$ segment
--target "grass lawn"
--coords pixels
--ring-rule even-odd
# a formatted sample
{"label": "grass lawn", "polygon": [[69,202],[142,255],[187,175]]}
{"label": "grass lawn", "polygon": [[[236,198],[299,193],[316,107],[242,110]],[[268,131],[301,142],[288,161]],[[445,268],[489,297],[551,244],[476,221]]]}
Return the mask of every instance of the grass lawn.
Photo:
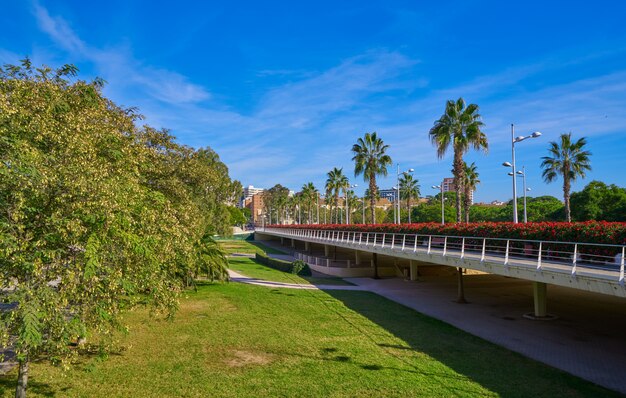
{"label": "grass lawn", "polygon": [[[577,378],[526,358],[368,292],[289,290],[231,283],[201,285],[197,292],[189,292],[173,322],[151,319],[146,311],[133,311],[125,317],[131,333],[122,339],[125,349],[105,360],[87,357],[67,372],[43,362],[32,364],[29,396],[86,397],[279,397],[463,397],[486,396],[524,397],[610,397],[618,395]],[[16,377],[14,372],[0,379],[0,397],[12,397]]]}
{"label": "grass lawn", "polygon": [[229,260],[229,267],[233,270],[248,277],[277,282],[296,283],[302,284],[329,285],[352,285],[352,284],[338,277],[317,277],[301,276],[277,270],[258,263],[254,259],[242,257],[231,257]]}
{"label": "grass lawn", "polygon": [[233,240],[222,240],[218,241],[219,245],[229,254],[235,253],[256,254],[254,253],[265,254],[285,254],[285,252],[266,246],[261,243],[255,241]]}

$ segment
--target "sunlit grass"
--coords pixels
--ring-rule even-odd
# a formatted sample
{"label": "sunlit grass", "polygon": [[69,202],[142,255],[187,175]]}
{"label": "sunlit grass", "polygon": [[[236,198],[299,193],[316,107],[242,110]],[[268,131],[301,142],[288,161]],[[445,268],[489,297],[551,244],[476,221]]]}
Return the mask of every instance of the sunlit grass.
{"label": "sunlit grass", "polygon": [[[94,357],[84,359],[67,372],[46,363],[34,363],[31,368],[30,396],[85,397],[353,397],[405,397],[494,396],[517,397],[609,397],[618,395],[575,377],[528,359],[369,292],[289,290],[230,283],[221,285],[201,284],[196,292],[189,292],[173,322],[151,319],[146,311],[133,311],[125,317],[131,333],[122,339],[125,349],[104,360]],[[13,394],[16,373],[0,378],[0,396],[9,397]]]}

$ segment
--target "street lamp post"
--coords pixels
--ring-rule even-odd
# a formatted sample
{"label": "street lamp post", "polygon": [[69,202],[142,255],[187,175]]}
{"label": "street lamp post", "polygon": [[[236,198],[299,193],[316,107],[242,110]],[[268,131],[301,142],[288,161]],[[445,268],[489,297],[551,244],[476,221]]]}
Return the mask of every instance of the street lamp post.
{"label": "street lamp post", "polygon": [[319,213],[319,199],[320,195],[318,190],[317,195],[317,209],[316,207],[317,214],[316,218],[317,222],[318,226],[320,222]]}
{"label": "street lamp post", "polygon": [[440,189],[441,197],[441,222],[442,225],[445,225],[445,221],[444,202],[444,192],[443,183],[440,185],[433,185],[432,188],[435,189]]}
{"label": "street lamp post", "polygon": [[362,202],[362,224],[365,224],[365,196],[363,196],[361,200]]}
{"label": "street lamp post", "polygon": [[[345,196],[346,217],[346,224],[350,224],[349,217],[349,201],[348,192],[350,191],[346,191]],[[357,187],[358,187],[358,184],[352,184],[354,185],[350,185],[349,188],[350,189]]]}
{"label": "street lamp post", "polygon": [[399,162],[397,165],[397,177],[396,194],[397,192],[396,199],[396,220],[394,220],[396,224],[400,224],[401,223],[400,212],[400,186],[399,179],[400,175],[405,175],[413,172],[414,170],[413,168],[409,168],[408,170],[401,172],[400,173]]}
{"label": "street lamp post", "polygon": [[[515,137],[515,133],[514,124],[511,124],[511,131],[512,163],[506,162],[503,163],[503,166],[512,168],[512,173],[515,174],[517,173],[516,169],[515,160],[515,144],[524,140],[528,138],[536,138],[542,135],[541,133],[537,131],[528,136],[521,136]],[[513,222],[518,224],[517,203],[517,187],[516,178],[513,178]]]}
{"label": "street lamp post", "polygon": [[[523,166],[521,171],[519,170],[517,171],[516,176],[518,177],[522,177],[523,181],[523,198],[524,218],[524,223],[527,223],[527,192],[531,190],[531,189],[526,187],[526,181],[525,166]],[[507,173],[511,176],[513,176],[512,172]]]}

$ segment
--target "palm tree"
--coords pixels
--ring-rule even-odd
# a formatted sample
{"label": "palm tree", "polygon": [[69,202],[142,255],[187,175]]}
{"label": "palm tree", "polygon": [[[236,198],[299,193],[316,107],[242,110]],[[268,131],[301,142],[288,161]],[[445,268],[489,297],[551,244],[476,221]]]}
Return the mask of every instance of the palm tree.
{"label": "palm tree", "polygon": [[586,170],[591,170],[590,161],[591,152],[584,150],[586,143],[586,139],[584,136],[575,142],[572,142],[571,132],[560,136],[560,143],[555,142],[551,142],[548,150],[551,156],[542,157],[541,167],[544,169],[542,175],[545,181],[549,183],[555,180],[560,174],[563,179],[563,188],[566,217],[567,222],[571,222],[570,197],[571,182],[575,180],[579,177],[584,178]]}
{"label": "palm tree", "polygon": [[457,222],[461,222],[461,194],[464,170],[463,169],[463,155],[472,147],[476,150],[483,150],[486,152],[488,148],[487,136],[482,132],[481,127],[484,125],[478,112],[479,108],[477,104],[471,104],[466,107],[464,99],[460,97],[456,102],[452,100],[447,101],[444,114],[435,122],[429,133],[431,141],[437,148],[437,154],[439,158],[443,157],[451,145],[454,153],[453,166],[454,183],[456,194],[456,200]]}
{"label": "palm tree", "polygon": [[363,174],[364,180],[369,182],[369,187],[371,211],[372,222],[375,223],[375,207],[377,191],[376,180],[376,176],[380,175],[385,176],[388,174],[387,167],[392,165],[392,159],[385,153],[390,145],[385,145],[382,139],[378,138],[377,132],[367,133],[363,138],[359,138],[352,148],[354,155],[352,159],[355,163],[355,176]]}
{"label": "palm tree", "polygon": [[[328,178],[327,179],[325,189],[326,187],[327,197],[331,195],[334,196],[335,214],[335,222],[338,223],[339,221],[339,214],[338,210],[339,200],[339,196],[341,191],[345,191],[349,185],[348,179],[343,173],[343,168],[334,167],[331,171],[327,173]],[[331,214],[332,216],[332,209]]]}
{"label": "palm tree", "polygon": [[469,166],[465,162],[463,163],[464,169],[463,185],[464,189],[464,202],[465,222],[469,224],[470,218],[470,207],[472,203],[471,198],[472,192],[475,191],[476,187],[480,182],[479,178],[478,180],[479,175],[477,171],[477,167],[473,161]]}
{"label": "palm tree", "polygon": [[400,198],[406,200],[406,204],[408,213],[408,222],[411,223],[411,209],[410,205],[411,199],[418,199],[420,195],[420,185],[418,184],[418,180],[413,178],[413,175],[406,173],[402,175],[399,181],[400,191]]}
{"label": "palm tree", "polygon": [[317,189],[312,182],[303,185],[301,191],[302,196],[304,197],[304,201],[306,205],[307,213],[306,212],[307,218],[307,223],[310,224],[313,217],[313,211],[312,211],[317,199],[318,190]]}

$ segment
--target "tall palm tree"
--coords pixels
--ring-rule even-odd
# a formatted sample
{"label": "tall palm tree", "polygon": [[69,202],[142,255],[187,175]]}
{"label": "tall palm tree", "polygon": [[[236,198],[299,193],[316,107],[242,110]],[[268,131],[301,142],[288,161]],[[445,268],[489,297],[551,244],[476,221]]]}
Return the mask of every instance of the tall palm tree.
{"label": "tall palm tree", "polygon": [[388,173],[387,167],[392,165],[391,157],[385,153],[389,147],[378,137],[376,132],[371,133],[366,133],[363,138],[359,138],[352,148],[354,155],[352,159],[355,163],[355,176],[363,174],[364,180],[369,182],[369,187],[372,223],[376,223],[375,214],[375,207],[377,191],[376,178],[379,175],[386,176]]}
{"label": "tall palm tree", "polygon": [[307,213],[307,219],[308,225],[312,223],[311,221],[313,217],[313,208],[315,205],[317,198],[318,191],[312,182],[308,182],[302,186],[301,192],[304,198],[304,201],[306,205]]}
{"label": "tall palm tree", "polygon": [[461,222],[461,196],[463,177],[464,172],[463,167],[463,156],[471,147],[477,150],[483,150],[486,152],[488,148],[487,136],[482,132],[481,127],[484,125],[478,112],[479,108],[477,104],[471,104],[466,107],[464,99],[460,97],[456,102],[452,100],[447,101],[444,114],[435,122],[429,133],[431,141],[437,148],[437,154],[439,158],[443,157],[451,145],[454,153],[453,164],[453,172],[456,195],[456,200],[457,222]]}
{"label": "tall palm tree", "polygon": [[551,156],[542,157],[541,167],[544,169],[542,175],[545,181],[549,183],[557,179],[558,175],[561,175],[563,179],[563,188],[566,217],[567,222],[571,222],[570,196],[571,182],[575,180],[579,177],[584,178],[586,170],[591,170],[590,161],[591,152],[584,150],[586,143],[586,139],[584,136],[575,142],[572,141],[571,133],[560,135],[560,143],[553,141],[550,144],[548,151]]}
{"label": "tall palm tree", "polygon": [[410,203],[412,199],[418,199],[420,195],[420,186],[417,179],[414,179],[413,175],[406,173],[402,175],[399,181],[400,191],[400,198],[406,201],[406,205],[408,213],[408,222],[411,223],[411,210]]}
{"label": "tall palm tree", "polygon": [[[327,197],[332,196],[334,197],[335,215],[335,223],[339,223],[339,213],[338,209],[339,205],[339,197],[341,190],[345,191],[347,185],[349,187],[348,179],[343,173],[343,168],[334,167],[331,171],[327,173],[327,179],[325,189],[326,187]],[[332,216],[332,207],[331,209],[331,218]]]}
{"label": "tall palm tree", "polygon": [[471,196],[473,191],[475,191],[476,187],[480,182],[479,175],[477,171],[477,167],[473,161],[469,166],[464,161],[464,175],[463,179],[464,197],[464,202],[465,222],[469,224],[470,218],[470,207],[472,203]]}

